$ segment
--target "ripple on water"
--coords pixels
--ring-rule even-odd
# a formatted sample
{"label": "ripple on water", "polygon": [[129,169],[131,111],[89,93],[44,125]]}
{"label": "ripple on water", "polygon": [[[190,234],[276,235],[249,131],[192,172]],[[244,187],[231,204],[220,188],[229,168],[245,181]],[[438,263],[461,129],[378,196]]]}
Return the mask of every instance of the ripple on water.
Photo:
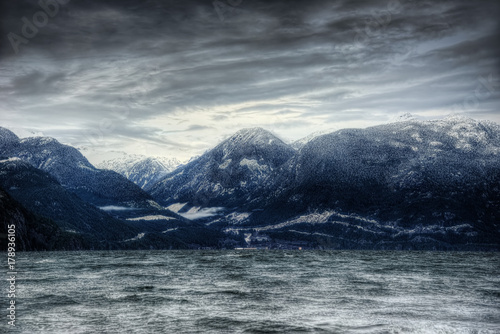
{"label": "ripple on water", "polygon": [[26,333],[114,333],[118,332],[141,333],[348,333],[449,333],[460,332],[500,333],[500,258],[498,254],[480,253],[314,251],[301,252],[287,251],[117,251],[113,252],[73,252],[19,253],[20,276],[17,286],[19,293],[19,327]]}

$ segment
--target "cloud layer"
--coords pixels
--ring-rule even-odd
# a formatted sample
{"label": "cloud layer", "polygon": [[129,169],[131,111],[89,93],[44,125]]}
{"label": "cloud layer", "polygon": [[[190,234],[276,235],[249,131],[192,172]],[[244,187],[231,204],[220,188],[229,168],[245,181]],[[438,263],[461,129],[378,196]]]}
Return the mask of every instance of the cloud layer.
{"label": "cloud layer", "polygon": [[[185,158],[202,152],[239,128],[261,126],[287,139],[297,139],[315,131],[331,128],[366,126],[385,122],[399,114],[410,112],[425,118],[434,118],[454,112],[499,122],[500,35],[498,21],[500,6],[496,1],[339,1],[260,1],[238,0],[194,1],[159,0],[137,1],[95,1],[71,0],[65,5],[47,0],[49,11],[45,24],[38,1],[7,1],[1,5],[0,92],[0,121],[2,126],[42,132],[74,145],[99,151],[124,150],[134,153],[172,155]],[[26,21],[40,26],[36,34],[28,39],[22,31]],[[12,47],[13,34],[27,41]]]}

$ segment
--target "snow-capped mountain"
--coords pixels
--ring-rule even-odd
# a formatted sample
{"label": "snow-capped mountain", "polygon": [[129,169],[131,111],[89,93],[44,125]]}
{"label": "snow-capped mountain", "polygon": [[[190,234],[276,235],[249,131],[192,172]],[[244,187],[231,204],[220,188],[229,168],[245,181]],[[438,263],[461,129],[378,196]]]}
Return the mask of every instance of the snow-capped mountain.
{"label": "snow-capped mountain", "polygon": [[[16,222],[16,240],[22,250],[87,249],[117,249],[186,248],[217,245],[218,241],[222,236],[219,232],[183,218],[161,208],[130,208],[109,206],[98,208],[86,202],[60,185],[54,177],[18,158],[0,159],[0,224]],[[6,190],[7,194],[2,194],[2,189]]]}
{"label": "snow-capped mountain", "polygon": [[[358,240],[351,243],[352,247],[392,247],[409,244],[417,248],[425,244],[445,248],[454,243],[478,243],[486,241],[498,246],[500,242],[500,150],[500,128],[496,123],[478,121],[461,117],[449,117],[443,120],[427,121],[410,120],[363,129],[347,129],[317,137],[305,145],[287,164],[288,176],[270,187],[274,189],[273,196],[262,202],[265,210],[254,213],[247,221],[248,225],[265,225],[271,216],[279,228],[270,231],[294,229],[295,239],[298,232],[312,231],[306,222],[314,215],[320,215],[320,228],[314,228],[312,233],[322,233],[339,244],[340,237],[347,238],[354,233]],[[349,242],[343,241],[340,245],[348,247]]]}
{"label": "snow-capped mountain", "polygon": [[76,148],[59,143],[56,139],[48,137],[35,137],[20,139],[8,130],[0,128],[2,141],[8,143],[0,148],[0,156],[9,157],[17,157],[35,167],[47,172],[65,187],[90,203],[97,205],[110,205],[114,204],[138,206],[146,205],[152,198],[139,187],[114,171],[96,169]]}
{"label": "snow-capped mountain", "polygon": [[[318,137],[304,146],[290,162],[289,166],[294,176],[294,187],[301,185],[302,189],[310,188],[317,197],[323,188],[331,199],[336,198],[330,194],[343,193],[335,201],[347,201],[352,196],[350,200],[364,207],[380,198],[372,195],[386,189],[394,193],[418,185],[418,192],[425,187],[436,188],[439,183],[455,186],[461,183],[467,184],[487,176],[490,170],[499,168],[500,131],[496,124],[461,118],[448,118],[440,121],[410,121],[378,126],[365,129],[347,129]],[[374,186],[378,191],[367,191]],[[310,197],[308,205],[315,202]],[[321,203],[326,203],[322,198]]]}
{"label": "snow-capped mountain", "polygon": [[105,160],[95,164],[96,167],[102,169],[112,170],[126,177],[127,171],[136,163],[147,157],[141,155],[135,154],[127,154],[123,152],[121,156],[116,158]]}
{"label": "snow-capped mountain", "polygon": [[157,157],[148,157],[141,155],[129,155],[124,157],[110,160],[103,161],[97,165],[98,168],[112,170],[122,175],[139,186],[144,189],[160,180],[167,174],[171,172],[181,164],[181,162],[175,158]]}
{"label": "snow-capped mountain", "polygon": [[[495,123],[454,116],[432,121],[423,121],[406,116],[396,122],[363,129],[345,129],[308,138],[297,151],[269,132],[259,128],[241,130],[201,156],[177,168],[155,183],[143,183],[151,196],[116,172],[94,168],[78,151],[51,138],[34,138],[20,139],[8,130],[0,128],[0,186],[30,211],[54,220],[65,233],[71,230],[96,235],[98,216],[118,222],[116,228],[130,232],[126,240],[115,238],[126,247],[191,247],[244,244],[253,245],[369,249],[437,249],[500,250],[500,126]],[[145,166],[137,162],[128,164],[129,177],[134,176],[139,183],[161,174],[161,168],[153,160],[143,159]],[[79,217],[91,217],[89,222],[73,222],[71,212],[76,212]],[[100,210],[80,201],[100,206]],[[159,206],[152,198],[170,209]]]}
{"label": "snow-capped mountain", "polygon": [[187,202],[194,206],[234,206],[256,197],[259,188],[266,183],[266,179],[294,155],[295,150],[271,133],[261,128],[254,128],[241,130],[195,160],[179,168],[154,185],[149,191],[155,199],[165,204],[170,204],[178,202]]}
{"label": "snow-capped mountain", "polygon": [[[153,197],[168,203],[196,203],[198,211],[206,207],[225,207],[224,216],[213,216],[210,224],[235,227],[226,228],[227,233],[247,233],[260,230],[274,240],[302,241],[317,246],[320,240],[328,240],[330,247],[351,248],[452,248],[457,244],[473,249],[478,244],[500,248],[500,127],[496,124],[456,116],[434,121],[421,121],[411,118],[403,119],[399,122],[362,129],[346,129],[315,137],[297,151],[282,143],[278,151],[286,154],[271,153],[284,159],[268,170],[269,163],[260,162],[252,166],[247,164],[248,160],[263,161],[245,156],[253,150],[252,131],[240,132],[190,164],[169,175],[152,188]],[[226,169],[244,166],[252,170],[252,174],[242,174],[241,169]]]}

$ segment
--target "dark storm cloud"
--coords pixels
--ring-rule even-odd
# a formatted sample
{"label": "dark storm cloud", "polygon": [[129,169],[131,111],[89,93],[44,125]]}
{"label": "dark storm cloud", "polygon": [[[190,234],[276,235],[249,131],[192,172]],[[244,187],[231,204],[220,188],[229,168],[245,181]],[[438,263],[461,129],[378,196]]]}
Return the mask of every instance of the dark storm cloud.
{"label": "dark storm cloud", "polygon": [[[182,134],[199,132],[201,136],[215,137],[216,132],[232,132],[236,126],[248,124],[286,129],[284,135],[291,137],[313,131],[317,124],[360,121],[360,125],[382,122],[401,112],[414,112],[426,117],[442,115],[454,111],[498,120],[500,57],[498,17],[500,5],[494,1],[326,1],[225,1],[183,1],[169,0],[124,1],[112,0],[94,1],[72,0],[58,7],[57,11],[33,37],[23,37],[23,17],[32,23],[34,16],[42,10],[37,0],[8,1],[1,4],[0,97],[5,104],[1,112],[11,114],[1,120],[16,121],[27,127],[43,127],[59,134],[61,126],[91,132],[108,121],[115,123],[115,130],[102,137],[118,140],[124,138],[189,147],[188,142],[181,142]],[[18,54],[8,37],[13,34],[26,39],[27,43],[18,44]],[[489,90],[481,83],[489,80]]]}

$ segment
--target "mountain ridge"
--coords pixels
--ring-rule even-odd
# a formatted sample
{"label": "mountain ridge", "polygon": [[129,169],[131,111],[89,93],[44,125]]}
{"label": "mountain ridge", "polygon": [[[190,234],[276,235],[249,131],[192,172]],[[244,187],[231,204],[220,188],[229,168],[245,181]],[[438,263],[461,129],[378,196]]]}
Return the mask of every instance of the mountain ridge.
{"label": "mountain ridge", "polygon": [[180,161],[174,158],[154,157],[149,157],[141,155],[131,155],[125,157],[108,160],[102,162],[97,165],[98,168],[112,170],[122,175],[139,186],[143,189],[160,180],[164,176],[182,164]]}
{"label": "mountain ridge", "polygon": [[[79,196],[96,205],[116,204],[116,203],[132,205],[148,206],[147,201],[153,199],[139,187],[115,172],[97,169],[76,149],[70,146],[62,144],[54,138],[48,137],[31,137],[20,139],[16,135],[17,140],[13,138],[8,145],[0,146],[0,156],[9,157],[17,157],[29,163],[34,167],[46,171],[55,177],[62,185]],[[1,133],[6,133],[6,129],[0,127]]]}
{"label": "mountain ridge", "polygon": [[[194,207],[198,210],[220,207],[218,214],[206,220],[210,223],[224,228],[229,233],[251,233],[256,230],[265,231],[270,239],[291,241],[306,240],[312,248],[318,245],[314,232],[338,240],[332,244],[345,248],[382,247],[394,248],[401,247],[453,249],[454,244],[480,244],[482,240],[498,248],[500,230],[495,222],[499,220],[500,204],[500,127],[494,122],[481,122],[468,118],[452,116],[441,120],[424,121],[408,118],[392,123],[361,129],[343,129],[313,138],[297,151],[289,147],[291,154],[272,170],[253,184],[252,191],[236,192],[230,181],[238,180],[235,174],[228,173],[228,182],[215,182],[214,177],[233,164],[231,152],[238,151],[237,163],[251,159],[252,150],[247,147],[241,151],[239,139],[235,150],[231,145],[232,140],[245,138],[249,131],[239,132],[192,162],[187,174],[185,169],[177,170],[153,187],[151,193],[156,199],[180,208],[184,211]],[[358,240],[344,241],[354,232]],[[418,233],[409,232],[420,226]],[[225,195],[227,191],[231,192],[232,198]],[[392,236],[391,231],[400,231]],[[311,224],[308,220],[320,222]]]}
{"label": "mountain ridge", "polygon": [[[156,166],[153,159],[143,158],[147,166],[133,170],[138,182],[149,180],[143,184],[148,194],[116,172],[96,169],[83,155],[51,138],[36,138],[20,139],[8,130],[0,128],[0,168],[18,179],[25,169],[32,179],[42,179],[40,172],[47,171],[56,178],[65,189],[76,194],[86,202],[105,208],[111,216],[123,222],[138,234],[127,239],[127,247],[138,247],[174,245],[178,247],[221,247],[246,246],[360,249],[401,249],[500,250],[500,126],[493,122],[476,120],[455,115],[438,120],[425,121],[406,116],[396,122],[360,129],[343,129],[309,138],[296,149],[262,127],[241,129],[200,156],[164,175],[162,166]],[[117,192],[121,200],[97,201],[83,188],[97,184],[102,192]],[[4,174],[2,184],[10,194],[21,196],[16,186]],[[143,195],[126,201],[126,190],[116,186],[122,182]],[[66,172],[70,175],[76,171],[85,177],[79,180],[64,178]],[[5,164],[18,164],[21,171],[9,171]],[[100,174],[98,182],[93,184],[88,175]],[[24,204],[37,210],[33,201]],[[203,242],[203,235],[211,236]]]}
{"label": "mountain ridge", "polygon": [[[187,201],[193,205],[210,206],[218,206],[221,202],[229,206],[234,205],[258,190],[261,181],[270,176],[274,169],[278,168],[294,154],[295,150],[271,133],[261,128],[240,130],[195,160],[177,169],[148,189],[155,199],[164,204],[169,204],[175,201]],[[177,188],[177,192],[172,199],[166,197]],[[168,189],[162,189],[162,185],[168,185]]]}

